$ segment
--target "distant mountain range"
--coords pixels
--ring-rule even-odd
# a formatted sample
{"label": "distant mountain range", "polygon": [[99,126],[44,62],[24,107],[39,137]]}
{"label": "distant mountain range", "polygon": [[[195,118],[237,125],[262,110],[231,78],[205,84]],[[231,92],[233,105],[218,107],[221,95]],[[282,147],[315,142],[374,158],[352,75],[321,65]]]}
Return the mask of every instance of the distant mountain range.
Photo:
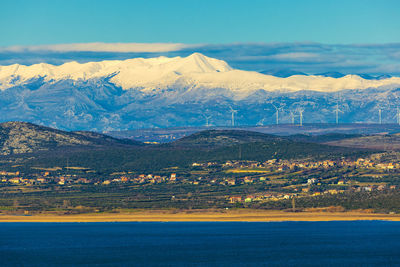
{"label": "distant mountain range", "polygon": [[[295,75],[312,76],[310,75],[299,71],[288,69],[274,69],[272,70],[260,71],[260,73],[270,75],[277,77],[284,78],[290,77]],[[358,76],[366,80],[377,80],[388,79],[392,77],[392,76],[387,74],[377,75],[373,75],[360,73],[355,75]],[[321,73],[313,74],[313,76],[319,76],[335,78],[341,78],[347,75],[339,72],[323,72],[325,73]]]}
{"label": "distant mountain range", "polygon": [[206,124],[206,116],[210,125],[232,125],[231,109],[236,110],[234,121],[235,125],[259,125],[276,123],[276,108],[279,108],[279,123],[299,123],[299,109],[303,110],[303,122],[335,122],[334,110],[338,104],[339,122],[379,122],[379,108],[382,122],[395,122],[396,108],[400,104],[399,99],[400,78],[387,76],[373,77],[369,75],[344,75],[340,73],[322,73],[318,75],[309,75],[289,70],[262,73],[233,69],[226,62],[195,53],[187,57],[162,57],[146,59],[141,58],[85,63],[70,62],[59,66],[45,64],[0,66],[0,121],[19,120],[70,130],[90,129],[96,131],[124,130],[142,128],[182,126],[200,126]]}

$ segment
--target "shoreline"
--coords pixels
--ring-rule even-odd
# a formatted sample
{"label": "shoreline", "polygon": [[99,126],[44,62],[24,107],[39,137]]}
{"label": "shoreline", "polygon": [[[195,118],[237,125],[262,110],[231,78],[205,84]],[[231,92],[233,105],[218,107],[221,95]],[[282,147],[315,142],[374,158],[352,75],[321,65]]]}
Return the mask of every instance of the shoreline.
{"label": "shoreline", "polygon": [[16,215],[0,214],[0,223],[3,222],[273,222],[296,221],[348,221],[371,220],[400,221],[400,214],[391,214],[365,213],[357,211],[341,212],[295,212],[273,211],[247,210],[231,210],[227,211],[223,210],[211,211],[179,211],[151,210],[145,211],[141,210],[136,212],[116,213],[95,213],[67,215],[47,214],[21,215]]}

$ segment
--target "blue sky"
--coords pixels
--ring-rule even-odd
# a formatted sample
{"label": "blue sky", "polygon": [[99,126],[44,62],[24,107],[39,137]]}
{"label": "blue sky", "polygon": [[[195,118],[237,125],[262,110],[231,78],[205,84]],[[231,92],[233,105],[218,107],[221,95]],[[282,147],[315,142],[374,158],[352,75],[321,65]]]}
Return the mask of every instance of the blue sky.
{"label": "blue sky", "polygon": [[312,74],[336,71],[346,74],[366,73],[373,75],[386,74],[400,76],[400,1],[396,0],[251,0],[244,1],[240,0],[141,0],[0,0],[0,65],[8,65],[17,63],[27,65],[44,62],[54,64],[60,64],[74,60],[79,62],[98,61],[110,59],[124,59],[137,57],[174,56],[186,56],[196,51],[226,61],[235,68],[271,73],[283,71],[291,71]]}
{"label": "blue sky", "polygon": [[328,44],[393,43],[400,42],[400,1],[392,0],[373,1],[369,0],[318,0],[273,0],[249,0],[245,1],[223,0],[163,0],[159,1],[87,0],[34,0],[2,0],[0,4],[0,46],[53,44],[99,42],[136,42],[141,43],[158,42],[216,44],[232,43],[315,42]]}

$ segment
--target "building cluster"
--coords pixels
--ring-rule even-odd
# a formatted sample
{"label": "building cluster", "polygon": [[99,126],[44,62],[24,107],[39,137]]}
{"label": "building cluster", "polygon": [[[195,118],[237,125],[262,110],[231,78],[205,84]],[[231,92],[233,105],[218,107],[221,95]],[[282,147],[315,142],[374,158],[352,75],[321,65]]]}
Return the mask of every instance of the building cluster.
{"label": "building cluster", "polygon": [[43,172],[25,177],[19,172],[12,172],[0,171],[0,182],[4,183],[24,185],[56,184],[60,185],[75,184],[101,184],[106,185],[114,183],[125,183],[129,182],[142,184],[143,183],[151,183],[176,182],[178,178],[175,172],[168,176],[162,176],[150,174],[130,175],[123,175],[99,181],[98,179],[82,177],[78,175],[65,174],[61,175],[53,175],[48,172]]}
{"label": "building cluster", "polygon": [[377,190],[378,191],[389,190],[393,190],[397,189],[397,185],[389,185],[391,186],[383,185],[377,185],[373,186],[352,187],[347,190],[331,189],[320,192],[310,192],[309,187],[302,188],[301,192],[297,193],[286,193],[284,194],[279,192],[269,193],[259,193],[250,195],[240,196],[229,196],[227,199],[228,202],[232,204],[237,203],[266,202],[269,201],[275,201],[286,200],[295,198],[310,197],[315,197],[325,195],[333,195],[342,194],[347,191],[360,192],[369,192]]}
{"label": "building cluster", "polygon": [[[327,160],[313,161],[309,159],[305,159],[285,160],[274,159],[268,160],[264,162],[248,161],[228,161],[222,164],[222,168],[269,168],[275,171],[280,171],[302,169],[309,169],[341,167],[353,167],[372,168],[376,169],[387,170],[400,169],[400,160],[397,162],[382,162],[380,155],[376,154],[368,158],[359,158],[354,160],[350,159],[343,158],[338,160]],[[202,164],[198,163],[193,163],[197,166],[204,166],[211,163]]]}
{"label": "building cluster", "polygon": [[[61,185],[70,184],[88,184],[92,182],[92,180],[74,175],[56,175],[54,176],[49,174],[49,172],[46,172],[34,175],[30,175],[29,177],[24,177],[17,172],[8,172],[0,171],[0,180],[2,183],[6,183],[24,185],[29,185],[52,184],[57,184]],[[14,174],[18,173],[18,175]]]}
{"label": "building cluster", "polygon": [[293,193],[284,194],[280,193],[260,193],[256,194],[248,195],[241,197],[243,196],[230,196],[228,199],[229,203],[243,203],[260,202],[273,201],[277,201],[287,199],[291,199],[299,196],[299,194]]}
{"label": "building cluster", "polygon": [[[188,175],[183,175],[178,177],[176,173],[172,173],[161,175],[155,174],[115,173],[101,178],[94,175],[87,176],[74,174],[67,174],[60,168],[53,172],[47,171],[43,171],[27,176],[22,174],[18,171],[11,172],[7,171],[0,171],[0,182],[4,183],[25,185],[48,184],[57,184],[61,185],[72,184],[101,184],[106,185],[120,183],[153,184],[166,183],[185,183],[197,185],[202,184],[231,186],[256,183],[261,183],[270,181],[269,174],[278,172],[294,172],[303,170],[324,169],[347,167],[380,170],[370,176],[378,178],[385,172],[400,170],[400,161],[389,160],[385,160],[382,154],[375,154],[367,158],[363,158],[353,159],[343,158],[336,160],[321,160],[317,161],[308,159],[298,160],[300,159],[290,160],[271,159],[264,162],[235,160],[227,161],[223,163],[213,162],[196,162],[192,163],[192,168],[198,168],[202,170],[209,168],[214,168],[222,170],[218,175],[209,174],[205,173],[204,176]],[[318,185],[320,181],[316,178],[309,178],[305,188],[300,189],[304,194],[313,185]],[[353,190],[367,191],[382,190],[377,186],[358,186]],[[348,184],[347,177],[338,177],[337,185],[345,185],[348,187],[355,187],[351,184]],[[254,175],[246,173],[254,171]],[[296,187],[293,191],[299,191]],[[234,174],[227,174],[230,172]]]}
{"label": "building cluster", "polygon": [[154,184],[159,183],[171,182],[175,182],[177,181],[177,177],[176,173],[173,173],[169,176],[163,176],[150,174],[130,175],[123,175],[119,177],[105,180],[101,183],[107,185],[107,184],[116,183],[126,183],[128,182],[141,184],[148,183]]}

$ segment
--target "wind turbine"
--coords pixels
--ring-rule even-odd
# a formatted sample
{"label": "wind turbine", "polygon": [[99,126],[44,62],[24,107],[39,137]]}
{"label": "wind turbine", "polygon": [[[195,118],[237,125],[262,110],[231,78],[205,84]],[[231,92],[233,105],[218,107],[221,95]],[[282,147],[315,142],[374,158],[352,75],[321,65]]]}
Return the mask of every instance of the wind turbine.
{"label": "wind turbine", "polygon": [[281,106],[279,107],[278,107],[272,103],[270,104],[275,108],[276,112],[276,125],[280,124],[279,123],[279,111],[282,111],[283,110]]}
{"label": "wind turbine", "polygon": [[209,127],[210,126],[209,121],[212,117],[211,115],[202,114],[204,117],[206,121],[206,125],[204,126]]}
{"label": "wind turbine", "polygon": [[231,114],[231,119],[232,127],[235,126],[235,113],[237,113],[237,110],[235,110],[230,106],[229,106]]}
{"label": "wind turbine", "polygon": [[378,116],[379,120],[379,124],[382,124],[382,109],[380,105],[378,105],[378,114],[379,118]]}
{"label": "wind turbine", "polygon": [[293,111],[290,111],[291,122],[293,126],[295,123],[295,115]]}
{"label": "wind turbine", "polygon": [[336,124],[340,123],[339,122],[339,112],[343,113],[344,112],[340,110],[339,107],[338,102],[334,111],[336,116]]}
{"label": "wind turbine", "polygon": [[300,107],[296,110],[298,110],[300,118],[300,126],[303,126],[303,115],[304,109]]}
{"label": "wind turbine", "polygon": [[397,124],[400,125],[400,109],[398,106],[396,109],[396,115],[394,116],[397,120]]}

